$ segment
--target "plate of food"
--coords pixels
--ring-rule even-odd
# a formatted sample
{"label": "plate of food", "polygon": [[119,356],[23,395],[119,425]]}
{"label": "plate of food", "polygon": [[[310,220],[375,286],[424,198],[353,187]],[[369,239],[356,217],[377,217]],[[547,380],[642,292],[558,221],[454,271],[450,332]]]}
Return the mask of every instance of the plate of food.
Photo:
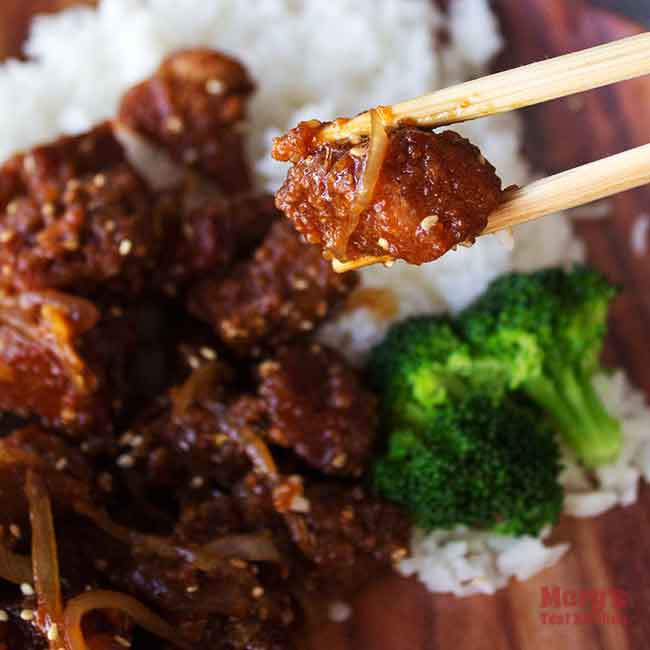
{"label": "plate of food", "polygon": [[644,648],[648,631],[647,508],[650,477],[650,355],[647,271],[650,263],[649,128],[637,115],[650,98],[650,38],[640,23],[650,15],[623,2],[424,0],[99,1],[86,2],[6,2],[0,19],[0,187],[0,650],[101,650],[175,648],[229,650],[423,650],[427,648]]}

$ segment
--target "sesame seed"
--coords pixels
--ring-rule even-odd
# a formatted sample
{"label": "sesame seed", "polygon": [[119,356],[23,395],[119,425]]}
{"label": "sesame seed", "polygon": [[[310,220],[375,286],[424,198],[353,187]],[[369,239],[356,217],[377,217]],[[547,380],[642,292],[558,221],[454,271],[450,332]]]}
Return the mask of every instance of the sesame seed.
{"label": "sesame seed", "polygon": [[33,620],[34,616],[34,611],[30,609],[22,609],[19,615],[21,619],[25,621],[29,621]]}
{"label": "sesame seed", "polygon": [[59,471],[63,470],[67,467],[68,463],[67,459],[63,457],[61,457],[56,461],[55,465],[55,469]]}
{"label": "sesame seed", "polygon": [[197,592],[199,588],[198,585],[191,585],[186,588],[186,592],[189,593],[193,593]]}
{"label": "sesame seed", "polygon": [[18,209],[18,205],[16,201],[12,201],[7,205],[6,210],[9,215],[14,215],[17,213]]}
{"label": "sesame seed", "polygon": [[66,422],[71,422],[75,420],[76,416],[75,411],[69,408],[63,408],[61,411],[61,418]]}
{"label": "sesame seed", "polygon": [[213,349],[206,346],[200,348],[200,354],[206,359],[210,360],[214,360],[217,358],[217,354]]}
{"label": "sesame seed", "polygon": [[200,367],[201,363],[199,358],[191,354],[188,358],[188,363],[192,369],[197,369]]}
{"label": "sesame seed", "polygon": [[310,501],[304,497],[299,495],[297,495],[292,498],[289,508],[292,512],[305,513],[309,512],[311,507],[310,505]]}
{"label": "sesame seed", "polygon": [[119,635],[114,635],[113,639],[120,645],[124,647],[129,648],[131,647],[131,642],[125,638]]}
{"label": "sesame seed", "polygon": [[378,246],[384,250],[388,250],[389,248],[389,243],[385,238],[381,237],[377,241]]}
{"label": "sesame seed", "polygon": [[224,91],[225,87],[224,83],[218,79],[210,79],[206,82],[205,87],[207,92],[212,95],[216,95],[220,94]]}
{"label": "sesame seed", "polygon": [[42,214],[46,217],[52,217],[55,213],[55,207],[53,203],[50,202],[46,203],[42,206]]}
{"label": "sesame seed", "polygon": [[332,463],[333,467],[338,468],[342,468],[345,464],[347,461],[347,454],[343,453],[339,453],[332,461]]}
{"label": "sesame seed", "polygon": [[132,442],[133,434],[131,431],[126,431],[119,439],[119,444],[123,446],[130,446]]}
{"label": "sesame seed", "polygon": [[20,589],[23,595],[26,596],[33,596],[35,592],[34,591],[33,587],[28,583],[25,582],[20,584]]}
{"label": "sesame seed", "polygon": [[407,549],[403,548],[398,548],[392,552],[391,557],[392,561],[396,563],[400,561],[407,556],[408,552]]}
{"label": "sesame seed", "polygon": [[51,623],[48,629],[47,634],[47,639],[51,641],[55,641],[59,638],[58,627],[56,623]]}
{"label": "sesame seed", "polygon": [[9,617],[6,611],[4,610],[0,610],[0,622],[8,622],[9,618]]}
{"label": "sesame seed", "polygon": [[224,444],[229,440],[228,436],[222,433],[216,433],[214,437],[214,443],[216,446],[220,446]]}
{"label": "sesame seed", "polygon": [[306,320],[301,322],[299,326],[301,330],[305,331],[309,331],[313,329],[314,327],[314,323],[308,320]]}
{"label": "sesame seed", "polygon": [[95,186],[100,188],[106,185],[106,176],[102,174],[98,174],[94,176],[93,182]]}
{"label": "sesame seed", "polygon": [[23,164],[24,170],[29,174],[33,173],[36,169],[36,162],[33,155],[27,155],[24,159]]}
{"label": "sesame seed", "polygon": [[196,489],[201,488],[204,484],[204,478],[201,476],[196,475],[192,478],[190,483],[191,487]]}
{"label": "sesame seed", "polygon": [[11,535],[17,538],[21,538],[22,535],[20,527],[16,524],[12,523],[13,524],[10,524],[9,528]]}
{"label": "sesame seed", "polygon": [[0,243],[7,243],[13,239],[15,235],[15,232],[11,230],[3,230],[0,234]]}
{"label": "sesame seed", "polygon": [[135,448],[139,447],[143,444],[144,440],[143,436],[139,435],[136,435],[132,437],[130,445]]}
{"label": "sesame seed", "polygon": [[345,621],[350,617],[351,613],[351,609],[349,605],[343,602],[339,601],[331,602],[328,608],[328,618],[333,622],[337,623],[341,623]]}
{"label": "sesame seed", "polygon": [[119,467],[126,468],[130,468],[134,466],[135,462],[134,458],[128,454],[123,454],[118,457],[116,462]]}
{"label": "sesame seed", "polygon": [[183,122],[177,115],[172,115],[167,117],[164,124],[165,129],[172,133],[180,133],[183,129]]}
{"label": "sesame seed", "polygon": [[280,365],[275,361],[270,360],[266,360],[259,364],[258,369],[259,373],[262,378],[267,378],[272,374],[280,369]]}
{"label": "sesame seed", "polygon": [[105,232],[109,233],[114,231],[116,226],[115,221],[113,220],[107,220],[105,224],[104,223],[104,228]]}
{"label": "sesame seed", "polygon": [[132,249],[132,243],[129,239],[125,239],[120,242],[119,247],[119,254],[123,256],[125,256],[129,254]]}
{"label": "sesame seed", "polygon": [[303,278],[295,278],[292,282],[292,286],[295,290],[300,291],[306,290],[307,289],[309,285],[308,281]]}
{"label": "sesame seed", "polygon": [[433,226],[437,224],[439,220],[439,216],[435,215],[430,215],[426,217],[420,222],[419,227],[427,233]]}
{"label": "sesame seed", "polygon": [[252,590],[251,594],[253,598],[257,599],[261,598],[264,594],[264,590],[261,586],[257,586],[252,589]]}

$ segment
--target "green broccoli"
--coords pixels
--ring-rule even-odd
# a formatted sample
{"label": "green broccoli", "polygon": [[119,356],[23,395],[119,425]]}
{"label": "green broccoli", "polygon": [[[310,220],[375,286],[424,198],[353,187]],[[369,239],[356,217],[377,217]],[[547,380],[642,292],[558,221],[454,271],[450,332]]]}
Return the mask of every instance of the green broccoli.
{"label": "green broccoli", "polygon": [[368,365],[368,375],[371,385],[381,396],[381,413],[384,424],[404,422],[414,424],[425,424],[438,406],[446,404],[452,395],[461,395],[465,390],[464,376],[470,360],[467,346],[458,338],[449,319],[442,317],[425,317],[412,318],[392,327],[380,345],[373,350]]}
{"label": "green broccoli", "polygon": [[608,307],[618,291],[597,272],[583,267],[577,267],[570,271],[551,269],[533,273],[514,273],[498,278],[478,300],[460,315],[457,324],[460,337],[469,344],[471,356],[484,367],[493,366],[500,369],[494,374],[493,389],[520,389],[545,409],[554,421],[561,435],[586,466],[595,467],[613,461],[619,454],[622,442],[620,423],[608,413],[593,386],[593,376],[600,369],[599,360],[605,332]]}
{"label": "green broccoli", "polygon": [[430,417],[426,427],[416,428],[406,425],[391,431],[386,454],[377,460],[374,467],[374,487],[381,495],[402,505],[412,513],[417,524],[425,529],[453,527],[460,524],[512,535],[537,534],[543,526],[556,521],[562,508],[563,492],[557,480],[559,469],[559,451],[552,432],[536,407],[506,397],[498,406],[490,397],[468,393],[463,397],[442,403]]}

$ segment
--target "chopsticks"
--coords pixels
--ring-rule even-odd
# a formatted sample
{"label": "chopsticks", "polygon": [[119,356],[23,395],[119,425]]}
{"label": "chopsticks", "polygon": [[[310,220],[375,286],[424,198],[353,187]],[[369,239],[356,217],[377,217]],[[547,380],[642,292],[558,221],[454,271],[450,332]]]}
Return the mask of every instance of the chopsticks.
{"label": "chopsticks", "polygon": [[[642,34],[584,50],[524,66],[467,82],[384,108],[383,114],[386,127],[408,124],[431,128],[474,119],[533,105],[630,79],[650,73],[650,31]],[[348,120],[338,120],[325,127],[320,134],[322,140],[333,141],[368,135],[370,130],[370,113],[366,112]]]}
{"label": "chopsticks", "polygon": [[490,215],[487,226],[481,234],[488,234],[526,222],[547,214],[572,208],[650,183],[650,143],[537,181],[523,188],[515,190],[508,194],[505,201]]}
{"label": "chopsticks", "polygon": [[[650,73],[650,32],[468,82],[382,109],[386,127],[404,124],[432,127],[474,119],[570,95]],[[527,186],[506,192],[502,204],[490,215],[487,226],[481,234],[489,234],[555,212],[572,208],[650,183],[650,143],[537,181]],[[350,120],[337,120],[324,128],[319,136],[324,140],[356,139],[369,133],[370,113],[364,113]],[[335,271],[343,272],[378,263],[390,264],[394,259],[388,256],[374,257],[367,256],[344,262],[334,259],[332,265]]]}

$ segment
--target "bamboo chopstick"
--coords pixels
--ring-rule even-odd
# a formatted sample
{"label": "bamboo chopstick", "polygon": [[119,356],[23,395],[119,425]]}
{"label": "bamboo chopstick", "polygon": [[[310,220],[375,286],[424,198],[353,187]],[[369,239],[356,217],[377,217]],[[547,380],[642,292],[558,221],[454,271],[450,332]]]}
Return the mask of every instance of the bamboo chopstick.
{"label": "bamboo chopstick", "polygon": [[[650,143],[537,181],[508,193],[504,201],[490,216],[486,227],[481,235],[491,234],[532,220],[554,212],[565,210],[611,196],[620,192],[650,183]],[[335,272],[342,273],[378,263],[389,264],[394,261],[392,257],[384,256],[378,257],[366,256],[345,262],[333,259],[332,266]]]}
{"label": "bamboo chopstick", "polygon": [[[470,120],[540,103],[644,75],[650,73],[650,31],[639,35],[474,80],[384,108],[384,119],[388,127],[404,123],[427,127],[432,127]],[[370,115],[366,112],[350,120],[338,120],[324,127],[320,135],[323,140],[333,141],[368,135],[370,128]]]}
{"label": "bamboo chopstick", "polygon": [[526,222],[551,213],[572,208],[614,195],[620,192],[650,183],[650,143],[618,154],[542,179],[509,194],[506,199],[497,210],[490,215],[487,226],[482,234],[488,234]]}

